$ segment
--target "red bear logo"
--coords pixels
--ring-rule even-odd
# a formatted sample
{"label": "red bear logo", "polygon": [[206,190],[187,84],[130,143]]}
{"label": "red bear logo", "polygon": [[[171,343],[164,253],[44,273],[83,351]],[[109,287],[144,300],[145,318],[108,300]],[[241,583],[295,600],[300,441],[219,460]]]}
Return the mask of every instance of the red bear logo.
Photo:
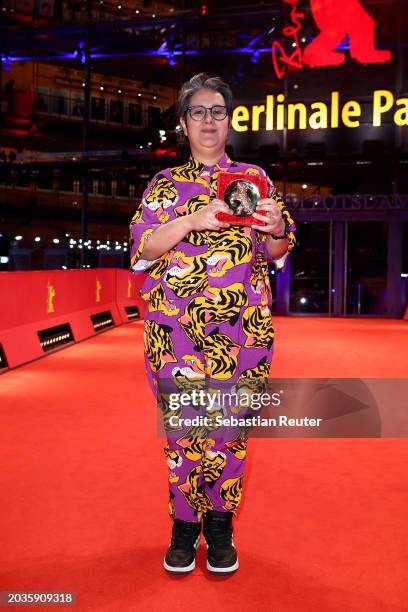
{"label": "red bear logo", "polygon": [[303,51],[303,63],[311,67],[338,65],[345,61],[345,53],[335,52],[336,48],[348,34],[350,45],[350,55],[360,63],[380,63],[390,61],[391,57],[391,52],[387,50],[376,50],[374,37],[375,21],[366,11],[359,0],[311,0],[310,5],[312,14],[320,32],[317,36]]}

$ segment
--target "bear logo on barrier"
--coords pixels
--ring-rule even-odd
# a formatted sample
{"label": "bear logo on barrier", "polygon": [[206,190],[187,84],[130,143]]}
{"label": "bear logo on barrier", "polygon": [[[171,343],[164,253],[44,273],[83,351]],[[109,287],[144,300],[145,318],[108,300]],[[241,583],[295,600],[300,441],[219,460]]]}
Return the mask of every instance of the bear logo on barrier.
{"label": "bear logo on barrier", "polygon": [[102,283],[98,280],[100,279],[96,279],[96,297],[95,301],[98,302],[102,301],[101,300],[101,295]]}
{"label": "bear logo on barrier", "polygon": [[47,314],[54,312],[54,306],[53,301],[56,294],[56,292],[54,287],[48,280],[47,285]]}

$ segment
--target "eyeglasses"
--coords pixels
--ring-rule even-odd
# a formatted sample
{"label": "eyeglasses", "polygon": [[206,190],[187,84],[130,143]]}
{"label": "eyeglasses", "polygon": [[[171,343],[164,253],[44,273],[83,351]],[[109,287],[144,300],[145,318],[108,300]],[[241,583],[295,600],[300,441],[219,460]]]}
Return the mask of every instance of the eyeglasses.
{"label": "eyeglasses", "polygon": [[216,105],[211,107],[207,107],[200,105],[188,107],[187,112],[191,118],[195,121],[201,121],[205,119],[208,111],[213,119],[220,121],[226,118],[228,112],[226,107],[221,105]]}

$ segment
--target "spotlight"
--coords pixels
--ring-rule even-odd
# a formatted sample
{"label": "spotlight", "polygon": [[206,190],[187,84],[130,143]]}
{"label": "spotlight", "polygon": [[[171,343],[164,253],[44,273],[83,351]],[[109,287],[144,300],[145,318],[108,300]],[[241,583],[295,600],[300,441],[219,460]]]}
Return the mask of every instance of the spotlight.
{"label": "spotlight", "polygon": [[173,66],[177,65],[176,58],[175,60],[174,54],[173,52],[169,52],[168,55],[168,65]]}
{"label": "spotlight", "polygon": [[254,50],[251,57],[251,62],[253,63],[257,63],[259,61],[261,53],[260,54],[260,50]]}
{"label": "spotlight", "polygon": [[36,242],[40,242],[41,238],[38,236],[36,236],[34,240]]}
{"label": "spotlight", "polygon": [[54,238],[53,241],[54,244],[59,244],[60,240],[58,238]]}
{"label": "spotlight", "polygon": [[308,188],[308,185],[306,184],[302,184],[302,189],[304,190]]}
{"label": "spotlight", "polygon": [[10,71],[11,69],[11,67],[12,59],[8,56],[4,54],[1,54],[1,62],[3,65],[4,72],[5,71]]}
{"label": "spotlight", "polygon": [[300,299],[300,303],[303,304],[304,304],[308,301],[307,300],[305,297],[301,297]]}
{"label": "spotlight", "polygon": [[15,238],[16,241],[18,241],[22,240],[23,237],[20,235],[16,235]]}
{"label": "spotlight", "polygon": [[80,42],[78,45],[78,48],[76,48],[73,54],[74,59],[79,59],[82,64],[85,64],[86,60],[86,57],[84,49],[84,42]]}

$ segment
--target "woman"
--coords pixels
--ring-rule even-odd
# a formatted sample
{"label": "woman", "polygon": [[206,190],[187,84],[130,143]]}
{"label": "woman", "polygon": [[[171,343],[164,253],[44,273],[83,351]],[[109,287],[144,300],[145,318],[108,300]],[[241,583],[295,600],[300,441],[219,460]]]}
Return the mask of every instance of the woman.
{"label": "woman", "polygon": [[[143,194],[142,205],[131,221],[131,263],[134,270],[150,269],[140,294],[147,302],[145,317],[145,353],[148,378],[163,413],[168,442],[164,450],[169,468],[169,512],[173,520],[172,538],[164,560],[165,570],[176,573],[193,571],[202,524],[207,547],[207,570],[225,575],[238,569],[238,559],[232,536],[232,519],[240,502],[247,443],[247,430],[215,427],[213,422],[196,425],[182,419],[209,412],[226,416],[225,408],[200,395],[199,407],[192,390],[243,389],[268,379],[272,354],[274,333],[270,317],[271,296],[267,262],[285,257],[295,244],[293,221],[269,178],[270,197],[259,201],[254,218],[260,221],[247,228],[217,219],[218,212],[231,212],[225,202],[216,198],[217,178],[220,172],[266,175],[263,169],[253,165],[230,161],[225,151],[232,110],[232,95],[229,86],[219,78],[199,73],[181,87],[177,108],[178,118],[192,151],[187,164],[164,170],[155,175]],[[174,398],[187,391],[188,404],[174,403]],[[240,414],[240,405],[232,405],[229,413]]]}

